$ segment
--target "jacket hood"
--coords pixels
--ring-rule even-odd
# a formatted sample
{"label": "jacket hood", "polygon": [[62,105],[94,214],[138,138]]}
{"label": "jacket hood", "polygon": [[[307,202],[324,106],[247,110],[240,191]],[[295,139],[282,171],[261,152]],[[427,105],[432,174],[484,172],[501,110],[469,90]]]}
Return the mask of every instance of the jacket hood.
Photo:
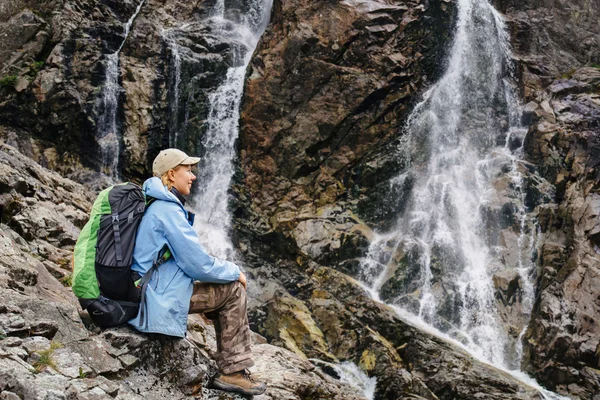
{"label": "jacket hood", "polygon": [[181,203],[173,193],[169,192],[167,187],[163,185],[161,179],[157,177],[153,177],[146,180],[143,185],[143,191],[146,196],[149,196],[159,200],[163,200],[173,202],[182,205]]}

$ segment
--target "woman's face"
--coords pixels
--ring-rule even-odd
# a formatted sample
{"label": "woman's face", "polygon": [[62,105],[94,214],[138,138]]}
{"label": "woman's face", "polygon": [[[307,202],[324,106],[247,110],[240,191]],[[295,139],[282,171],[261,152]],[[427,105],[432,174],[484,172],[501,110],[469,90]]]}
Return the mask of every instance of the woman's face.
{"label": "woman's face", "polygon": [[189,195],[191,190],[192,183],[196,178],[192,171],[192,167],[189,165],[180,165],[174,169],[169,171],[169,177],[172,183],[172,186],[176,188],[182,195]]}

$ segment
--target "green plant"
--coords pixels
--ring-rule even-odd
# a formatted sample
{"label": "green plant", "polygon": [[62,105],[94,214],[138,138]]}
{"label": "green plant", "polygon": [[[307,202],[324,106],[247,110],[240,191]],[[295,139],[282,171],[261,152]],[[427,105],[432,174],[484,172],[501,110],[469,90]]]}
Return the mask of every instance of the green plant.
{"label": "green plant", "polygon": [[57,260],[57,264],[62,268],[71,269],[70,266],[72,259],[72,258],[68,257],[70,258],[61,258]]}
{"label": "green plant", "polygon": [[571,79],[573,75],[576,71],[576,69],[572,68],[574,69],[571,69],[567,72],[563,73],[561,76],[561,78],[566,79]]}
{"label": "green plant", "polygon": [[37,62],[33,62],[30,66],[30,69],[33,71],[38,72],[42,69],[45,64],[45,62],[43,61],[35,61]]}
{"label": "green plant", "polygon": [[0,79],[0,86],[13,87],[15,86],[18,77],[15,75],[7,75],[1,78]]}
{"label": "green plant", "polygon": [[72,285],[72,274],[69,274],[60,279],[59,280],[61,284],[66,287],[71,287]]}
{"label": "green plant", "polygon": [[591,67],[595,68],[600,69],[600,64],[596,63],[592,63],[591,66]]}
{"label": "green plant", "polygon": [[34,362],[33,366],[35,370],[35,373],[39,373],[43,371],[49,367],[55,369],[56,367],[52,358],[52,356],[55,350],[62,347],[62,344],[58,342],[52,341],[50,346],[48,349],[37,352],[40,357],[38,361]]}
{"label": "green plant", "polygon": [[31,63],[29,66],[29,70],[26,75],[26,76],[29,81],[33,81],[37,75],[40,70],[42,69],[46,62],[42,61],[38,61]]}
{"label": "green plant", "polygon": [[78,378],[83,379],[86,377],[83,371],[83,368],[81,367],[79,367],[78,376]]}

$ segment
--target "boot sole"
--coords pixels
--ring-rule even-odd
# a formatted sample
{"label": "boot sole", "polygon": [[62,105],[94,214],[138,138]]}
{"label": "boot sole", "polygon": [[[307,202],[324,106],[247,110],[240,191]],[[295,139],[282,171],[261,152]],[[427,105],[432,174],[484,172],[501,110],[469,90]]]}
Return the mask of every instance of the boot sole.
{"label": "boot sole", "polygon": [[213,380],[213,387],[221,390],[243,394],[248,395],[258,395],[263,394],[266,390],[266,388],[262,389],[245,389],[239,386],[226,383],[222,382],[217,379]]}

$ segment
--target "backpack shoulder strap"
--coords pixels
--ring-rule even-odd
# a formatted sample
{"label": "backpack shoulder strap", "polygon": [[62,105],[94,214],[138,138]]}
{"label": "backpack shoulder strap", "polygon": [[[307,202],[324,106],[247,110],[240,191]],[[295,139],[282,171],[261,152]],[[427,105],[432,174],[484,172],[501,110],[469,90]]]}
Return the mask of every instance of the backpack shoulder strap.
{"label": "backpack shoulder strap", "polygon": [[145,199],[146,199],[145,206],[146,211],[150,206],[151,205],[158,200],[155,198],[150,196],[146,196]]}

